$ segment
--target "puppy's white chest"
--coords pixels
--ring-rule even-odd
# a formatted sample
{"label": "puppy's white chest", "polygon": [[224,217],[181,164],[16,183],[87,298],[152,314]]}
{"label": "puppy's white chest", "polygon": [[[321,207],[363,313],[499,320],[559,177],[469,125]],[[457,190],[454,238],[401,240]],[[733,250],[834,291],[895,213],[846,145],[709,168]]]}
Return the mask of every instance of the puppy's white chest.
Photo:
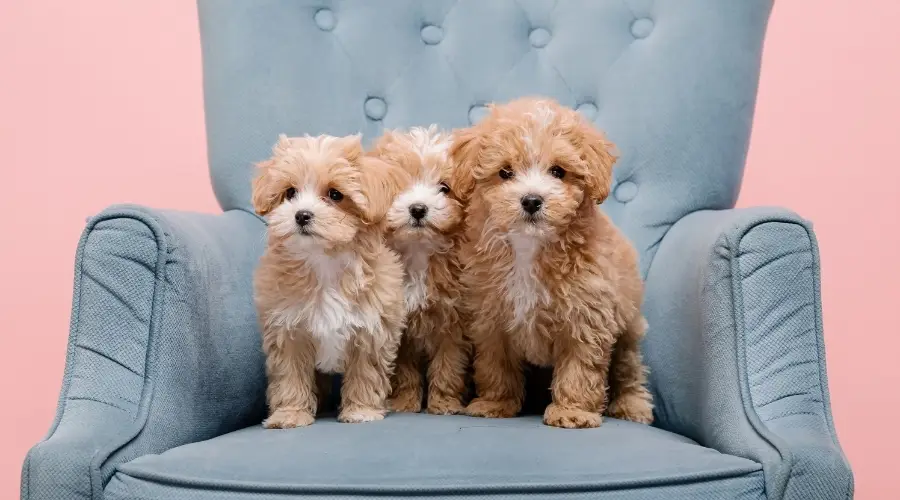
{"label": "puppy's white chest", "polygon": [[328,373],[337,373],[342,372],[349,341],[353,336],[357,328],[363,327],[365,323],[364,317],[356,305],[347,300],[338,289],[327,289],[322,291],[315,306],[311,311],[307,322],[309,330],[316,343],[316,366],[320,371]]}
{"label": "puppy's white chest", "polygon": [[406,308],[408,313],[426,308],[428,297],[428,271],[429,253],[427,249],[421,248],[415,249],[409,249],[403,253],[405,263],[406,273],[406,279],[404,285],[404,289]]}
{"label": "puppy's white chest", "polygon": [[270,323],[284,326],[289,332],[290,337],[294,336],[293,331],[298,328],[311,336],[316,347],[316,369],[326,373],[338,373],[342,372],[349,342],[358,327],[365,325],[365,317],[337,292],[327,291],[309,298],[309,301],[273,312],[270,318]]}
{"label": "puppy's white chest", "polygon": [[354,273],[358,271],[356,264],[345,255],[329,256],[320,253],[306,256],[307,261],[316,277],[316,282],[310,291],[307,299],[302,302],[278,312],[273,320],[290,328],[302,325],[312,338],[316,346],[316,369],[328,373],[342,373],[350,341],[358,330],[367,328],[371,329],[378,318],[377,314],[365,312],[358,302],[347,297],[341,286],[342,278],[346,273]]}
{"label": "puppy's white chest", "polygon": [[513,326],[519,326],[528,323],[533,315],[535,307],[540,303],[547,301],[547,291],[536,275],[535,260],[539,243],[533,237],[517,235],[510,235],[510,243],[513,250],[514,260],[506,281],[506,291],[507,297],[513,308]]}

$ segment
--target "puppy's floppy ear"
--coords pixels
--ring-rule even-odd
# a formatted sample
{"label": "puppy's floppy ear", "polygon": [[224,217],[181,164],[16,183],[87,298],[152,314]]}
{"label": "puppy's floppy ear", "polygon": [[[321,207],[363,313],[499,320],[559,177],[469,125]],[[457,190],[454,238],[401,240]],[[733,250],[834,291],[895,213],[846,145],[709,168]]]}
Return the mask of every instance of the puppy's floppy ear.
{"label": "puppy's floppy ear", "polygon": [[451,191],[464,202],[468,201],[475,187],[475,170],[478,164],[478,159],[481,147],[481,130],[477,125],[467,128],[454,130],[451,135],[451,144],[449,150],[449,155],[453,164],[452,173],[449,180]]}
{"label": "puppy's floppy ear", "polygon": [[272,157],[256,164],[257,171],[252,181],[251,201],[256,213],[263,216],[275,208],[281,200],[283,194],[279,188],[280,183],[277,178],[277,174],[273,168],[276,164],[279,157],[287,155],[291,147],[291,140],[284,134],[279,134],[277,142],[272,146]]}
{"label": "puppy's floppy ear", "polygon": [[397,142],[396,136],[397,132],[392,129],[384,129],[383,134],[373,142],[368,152],[369,153],[374,156],[382,156],[388,148]]}
{"label": "puppy's floppy ear", "polygon": [[367,156],[374,156],[388,163],[398,165],[410,165],[417,164],[416,160],[417,154],[409,147],[408,142],[405,146],[400,138],[400,133],[395,130],[386,129],[381,137],[378,138],[367,153]]}
{"label": "puppy's floppy ear", "polygon": [[606,199],[610,193],[612,180],[612,169],[618,159],[616,147],[598,130],[589,124],[584,123],[581,127],[582,142],[581,146],[583,158],[587,164],[587,168],[583,176],[585,180],[588,196],[596,203],[600,203]]}
{"label": "puppy's floppy ear", "polygon": [[410,177],[408,173],[397,165],[393,165],[373,156],[363,156],[358,161],[360,176],[360,190],[363,198],[357,201],[357,205],[360,209],[363,221],[369,224],[378,223],[385,217],[392,204],[395,197],[399,195],[410,181]]}
{"label": "puppy's floppy ear", "polygon": [[340,149],[342,156],[352,163],[356,162],[363,154],[363,150],[361,134],[350,135],[336,138],[337,144]]}
{"label": "puppy's floppy ear", "polygon": [[251,198],[252,204],[256,213],[262,216],[266,215],[276,207],[282,200],[283,192],[278,188],[281,184],[275,177],[277,175],[272,168],[275,164],[275,159],[270,159],[257,164],[257,172],[252,181],[252,189]]}

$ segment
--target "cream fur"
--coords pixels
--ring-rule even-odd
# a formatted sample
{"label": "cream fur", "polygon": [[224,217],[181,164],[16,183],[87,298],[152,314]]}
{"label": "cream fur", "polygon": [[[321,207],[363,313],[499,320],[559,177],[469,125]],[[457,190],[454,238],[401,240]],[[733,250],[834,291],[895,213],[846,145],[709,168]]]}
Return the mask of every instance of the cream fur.
{"label": "cream fur", "polygon": [[533,312],[538,303],[546,304],[550,301],[545,287],[538,278],[535,272],[535,258],[539,252],[541,243],[536,236],[517,234],[510,234],[508,240],[513,253],[512,265],[507,277],[505,291],[506,299],[513,304],[513,320],[509,327],[522,326],[531,321],[534,317]]}
{"label": "cream fur", "polygon": [[[614,157],[611,144],[577,113],[547,99],[526,98],[491,107],[491,114],[474,127],[456,131],[450,153],[456,165],[451,186],[466,205],[466,236],[461,258],[466,264],[462,277],[470,323],[468,331],[475,350],[474,375],[478,397],[467,406],[468,415],[487,417],[512,417],[520,411],[524,396],[524,362],[553,367],[552,404],[545,410],[544,423],[560,427],[597,427],[603,414],[645,423],[652,421],[652,405],[640,352],[640,340],[647,326],[640,312],[643,287],[637,265],[637,252],[596,205],[608,196]],[[521,201],[526,194],[540,196],[543,205],[533,215],[525,211]]]}
{"label": "cream fur", "polygon": [[[441,191],[452,175],[452,166],[447,153],[451,137],[432,126],[428,128],[414,128],[407,131],[388,131],[377,142],[371,154],[406,171],[412,178],[392,204],[387,215],[388,243],[400,254],[405,267],[404,291],[408,325],[402,340],[397,362],[397,371],[392,383],[391,407],[398,411],[421,411],[424,390],[420,367],[423,360],[428,362],[428,412],[442,414],[461,412],[464,404],[465,380],[470,348],[463,335],[465,320],[460,305],[461,300],[459,251],[462,237],[462,205],[455,193]],[[411,216],[410,206],[420,204],[427,208],[427,215],[418,221]]]}
{"label": "cream fur", "polygon": [[[340,422],[364,422],[383,418],[400,337],[405,323],[402,281],[404,272],[398,256],[384,244],[384,217],[390,202],[408,177],[401,171],[373,158],[364,157],[358,135],[345,138],[323,136],[288,139],[282,135],[269,160],[261,163],[253,185],[253,206],[269,223],[268,244],[254,278],[255,299],[262,327],[268,382],[267,396],[270,413],[263,426],[270,428],[285,428],[312,424],[318,405],[317,373],[344,373]],[[302,227],[295,218],[299,211],[308,211],[312,218]]]}

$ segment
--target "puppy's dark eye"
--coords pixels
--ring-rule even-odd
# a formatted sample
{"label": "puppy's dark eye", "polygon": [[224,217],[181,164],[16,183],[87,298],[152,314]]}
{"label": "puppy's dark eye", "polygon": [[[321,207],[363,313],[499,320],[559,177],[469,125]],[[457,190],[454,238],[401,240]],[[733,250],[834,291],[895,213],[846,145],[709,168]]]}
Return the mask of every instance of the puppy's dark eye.
{"label": "puppy's dark eye", "polygon": [[328,190],[328,195],[330,199],[336,202],[340,202],[344,197],[344,195],[339,191],[333,188],[332,188]]}
{"label": "puppy's dark eye", "polygon": [[561,179],[565,176],[566,172],[564,169],[558,166],[554,165],[549,170],[550,174],[554,177]]}
{"label": "puppy's dark eye", "polygon": [[439,190],[441,194],[446,194],[450,192],[450,188],[448,184],[444,182],[441,182],[439,186]]}
{"label": "puppy's dark eye", "polygon": [[296,195],[296,189],[293,187],[289,187],[285,192],[285,199],[289,200],[293,199]]}
{"label": "puppy's dark eye", "polygon": [[507,180],[513,177],[514,175],[513,171],[507,168],[506,168],[499,170],[499,175],[502,179]]}

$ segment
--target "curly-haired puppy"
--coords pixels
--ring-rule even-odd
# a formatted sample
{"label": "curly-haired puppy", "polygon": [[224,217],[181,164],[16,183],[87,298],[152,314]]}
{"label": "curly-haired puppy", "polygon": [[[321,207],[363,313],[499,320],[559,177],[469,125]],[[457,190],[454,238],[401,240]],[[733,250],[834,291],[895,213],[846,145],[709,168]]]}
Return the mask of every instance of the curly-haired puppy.
{"label": "curly-haired puppy", "polygon": [[413,128],[407,131],[387,131],[375,144],[371,154],[402,168],[411,175],[411,181],[394,201],[387,215],[388,242],[401,256],[406,269],[405,298],[408,325],[402,339],[392,386],[391,408],[397,411],[416,412],[421,411],[423,392],[422,362],[427,361],[428,396],[427,411],[436,414],[453,414],[463,412],[466,374],[470,355],[469,346],[464,336],[461,304],[459,251],[462,237],[462,205],[450,190],[448,182],[452,171],[448,153],[450,137],[433,126],[428,128]]}
{"label": "curly-haired puppy", "polygon": [[478,395],[465,410],[470,416],[513,417],[520,411],[524,397],[523,362],[553,367],[552,402],[544,411],[545,424],[569,428],[598,427],[603,414],[648,424],[652,419],[652,406],[638,344],[647,328],[640,311],[643,287],[634,248],[596,205],[609,195],[614,157],[613,145],[576,112],[548,99],[525,98],[492,107],[488,117],[473,127],[455,132],[450,156],[459,163],[450,186],[466,200],[467,240],[463,281],[472,318],[469,331],[475,348],[474,375]]}
{"label": "curly-haired puppy", "polygon": [[259,164],[252,191],[253,208],[268,220],[268,245],[255,275],[255,299],[261,324],[268,379],[267,397],[271,415],[263,422],[266,428],[288,428],[312,424],[317,407],[317,373],[342,373],[340,422],[365,422],[384,418],[392,373],[405,318],[403,295],[403,268],[396,253],[385,246],[383,219],[398,188],[406,182],[405,172],[363,154],[359,135],[340,138],[328,136],[289,138],[281,135],[270,159]]}

